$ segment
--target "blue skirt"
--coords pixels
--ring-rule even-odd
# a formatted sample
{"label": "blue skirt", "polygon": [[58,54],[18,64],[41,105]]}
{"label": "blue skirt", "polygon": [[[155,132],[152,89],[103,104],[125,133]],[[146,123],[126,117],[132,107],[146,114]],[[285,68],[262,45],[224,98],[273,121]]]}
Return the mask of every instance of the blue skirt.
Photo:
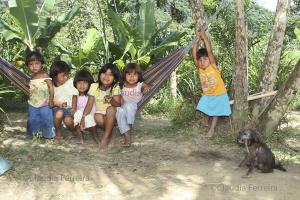
{"label": "blue skirt", "polygon": [[225,94],[217,95],[203,95],[200,99],[199,101],[196,109],[200,111],[209,116],[228,116],[231,114],[231,110],[229,100],[227,93],[223,93]]}

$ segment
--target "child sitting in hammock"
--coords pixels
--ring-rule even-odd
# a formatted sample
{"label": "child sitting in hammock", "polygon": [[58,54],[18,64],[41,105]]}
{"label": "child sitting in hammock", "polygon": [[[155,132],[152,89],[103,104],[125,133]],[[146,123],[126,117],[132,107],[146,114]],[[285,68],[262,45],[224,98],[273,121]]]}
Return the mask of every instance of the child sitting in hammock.
{"label": "child sitting in hammock", "polygon": [[30,96],[28,102],[29,106],[28,111],[28,124],[27,131],[30,136],[34,136],[42,132],[43,132],[43,137],[46,138],[51,139],[55,137],[52,111],[53,103],[54,92],[52,83],[51,79],[47,73],[43,70],[44,58],[39,52],[33,51],[26,56],[25,61],[26,65],[28,66],[31,73],[31,79],[29,83],[30,89]]}
{"label": "child sitting in hammock", "polygon": [[[213,137],[214,131],[219,116],[230,116],[231,112],[229,100],[226,89],[219,70],[216,64],[215,58],[213,54],[210,42],[204,31],[200,31],[199,36],[193,47],[192,54],[194,63],[198,67],[202,89],[202,96],[198,104],[196,109],[204,113],[207,117],[206,117],[208,122],[210,116],[212,119],[211,125],[206,137]],[[204,41],[205,48],[202,48],[198,50],[199,46],[200,38]]]}
{"label": "child sitting in hammock", "polygon": [[77,88],[79,95],[73,95],[72,103],[72,107],[75,108],[76,112],[74,114],[74,125],[76,129],[77,133],[79,137],[79,144],[83,144],[83,130],[85,129],[89,129],[96,143],[100,145],[100,141],[97,133],[96,124],[94,118],[95,108],[95,104],[93,107],[91,111],[88,115],[84,116],[83,117],[83,112],[87,104],[88,100],[92,97],[87,94],[91,85],[94,81],[94,80],[91,74],[86,70],[79,70],[75,75],[74,81],[73,83],[75,88]]}
{"label": "child sitting in hammock", "polygon": [[139,65],[134,63],[130,63],[125,66],[123,73],[123,85],[121,93],[122,97],[122,106],[118,108],[116,116],[119,129],[121,133],[124,137],[124,146],[130,146],[131,142],[131,138],[130,133],[135,119],[135,115],[137,111],[137,103],[141,100],[142,96],[151,88],[145,83],[143,83],[142,72]]}
{"label": "child sitting in hammock", "polygon": [[50,68],[50,76],[52,79],[54,86],[54,106],[53,111],[54,119],[54,123],[56,131],[56,140],[60,141],[63,139],[62,132],[62,121],[69,131],[68,138],[70,140],[73,136],[75,131],[73,119],[73,116],[76,110],[72,106],[72,99],[73,95],[78,95],[78,91],[73,85],[73,80],[69,78],[70,72],[70,66],[63,61],[55,61]]}
{"label": "child sitting in hammock", "polygon": [[102,151],[107,150],[109,142],[112,139],[116,113],[116,107],[119,107],[121,104],[121,94],[119,83],[120,76],[120,72],[116,65],[111,63],[107,63],[99,70],[97,83],[91,84],[88,94],[92,97],[88,101],[86,106],[83,112],[83,116],[87,116],[91,111],[95,103],[96,109],[94,116],[94,119],[98,127],[104,128],[104,134],[101,141],[101,145],[100,147]]}

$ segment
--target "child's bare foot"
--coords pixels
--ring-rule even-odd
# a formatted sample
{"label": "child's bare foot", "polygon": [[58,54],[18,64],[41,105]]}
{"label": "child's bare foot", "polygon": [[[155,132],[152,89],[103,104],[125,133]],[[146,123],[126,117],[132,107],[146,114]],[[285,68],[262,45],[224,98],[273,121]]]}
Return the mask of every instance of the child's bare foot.
{"label": "child's bare foot", "polygon": [[99,147],[100,147],[100,151],[103,152],[107,152],[108,148],[108,147],[109,146],[100,144]]}
{"label": "child's bare foot", "polygon": [[125,142],[123,145],[123,147],[127,147],[126,148],[131,146],[131,143],[126,144]]}
{"label": "child's bare foot", "polygon": [[100,144],[101,142],[99,138],[97,137],[95,137],[93,138],[96,144]]}
{"label": "child's bare foot", "polygon": [[55,141],[58,141],[59,142],[63,140],[63,136],[55,136]]}
{"label": "child's bare foot", "polygon": [[202,120],[201,124],[206,127],[210,126],[209,125],[209,117],[204,117]]}
{"label": "child's bare foot", "polygon": [[108,142],[104,139],[102,139],[100,143],[100,151],[102,152],[106,152],[108,149]]}
{"label": "child's bare foot", "polygon": [[210,130],[209,131],[205,136],[207,138],[211,138],[213,136],[214,132],[215,131]]}
{"label": "child's bare foot", "polygon": [[84,143],[83,139],[78,139],[80,140],[76,143],[79,144],[84,144]]}
{"label": "child's bare foot", "polygon": [[131,139],[130,134],[131,133],[128,132],[124,133],[124,145],[122,146],[126,147],[129,147],[131,144]]}
{"label": "child's bare foot", "polygon": [[74,139],[74,134],[73,133],[69,133],[67,137],[67,141],[70,142],[73,137]]}

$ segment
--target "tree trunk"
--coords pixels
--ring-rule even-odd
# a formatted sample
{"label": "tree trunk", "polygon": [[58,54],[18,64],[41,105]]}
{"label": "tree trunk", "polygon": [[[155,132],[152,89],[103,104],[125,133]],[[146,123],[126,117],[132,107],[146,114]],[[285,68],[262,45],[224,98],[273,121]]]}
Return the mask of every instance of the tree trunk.
{"label": "tree trunk", "polygon": [[[287,23],[287,18],[288,12],[290,5],[290,0],[278,0],[275,17],[274,23],[272,31],[270,38],[266,55],[263,66],[263,71],[260,79],[259,88],[259,92],[266,92],[273,91],[276,80],[281,51],[282,49],[285,31]],[[255,104],[253,108],[252,114],[254,121],[258,117],[259,111],[265,108],[267,104],[269,98],[263,98]]]}
{"label": "tree trunk", "polygon": [[287,111],[289,103],[290,103],[294,96],[295,96],[296,92],[300,86],[300,58],[297,63],[294,70],[291,74],[286,82],[281,86],[276,95],[273,99],[270,99],[270,103],[268,105],[265,110],[262,111],[256,123],[259,130],[262,135],[268,136],[274,132],[277,129],[280,122],[282,118]]}
{"label": "tree trunk", "polygon": [[195,23],[195,28],[197,32],[199,28],[199,27],[203,25],[205,21],[204,12],[204,8],[201,0],[189,0],[190,7],[192,11],[192,13]]}
{"label": "tree trunk", "polygon": [[173,98],[176,98],[177,96],[177,87],[176,74],[176,70],[172,72],[170,78],[170,82],[171,94]]}
{"label": "tree trunk", "polygon": [[6,120],[5,115],[1,110],[0,113],[0,132],[1,134],[4,129],[4,125]]}
{"label": "tree trunk", "polygon": [[247,73],[248,65],[247,46],[248,48],[247,41],[248,43],[245,21],[244,4],[244,0],[235,0],[236,12],[236,32],[235,55],[235,67],[233,73],[234,98],[233,117],[233,124],[235,132],[239,131],[245,124],[248,119],[248,103],[247,99],[248,93],[248,84]]}

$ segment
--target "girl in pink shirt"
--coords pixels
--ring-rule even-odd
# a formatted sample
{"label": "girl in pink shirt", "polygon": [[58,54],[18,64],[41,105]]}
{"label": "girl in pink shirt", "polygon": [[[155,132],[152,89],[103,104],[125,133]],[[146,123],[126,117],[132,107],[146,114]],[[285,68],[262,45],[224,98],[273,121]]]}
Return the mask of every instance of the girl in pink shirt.
{"label": "girl in pink shirt", "polygon": [[74,95],[72,101],[72,107],[75,108],[76,112],[74,114],[74,125],[76,129],[76,131],[79,137],[79,144],[83,144],[83,130],[85,129],[89,129],[92,134],[94,139],[97,144],[101,144],[97,133],[95,119],[94,121],[95,105],[93,107],[90,113],[86,115],[83,114],[85,108],[89,99],[92,97],[87,94],[91,85],[94,81],[92,76],[88,71],[84,70],[81,70],[76,73],[73,84],[74,84],[75,89],[76,87],[80,95]]}
{"label": "girl in pink shirt", "polygon": [[137,104],[143,96],[150,88],[146,83],[143,83],[142,73],[141,69],[139,65],[135,63],[130,63],[125,66],[123,73],[123,87],[121,92],[122,100],[122,106],[118,108],[116,116],[119,129],[121,133],[124,137],[124,146],[130,146],[131,142],[131,138],[130,133],[135,119],[135,115],[137,111]]}

